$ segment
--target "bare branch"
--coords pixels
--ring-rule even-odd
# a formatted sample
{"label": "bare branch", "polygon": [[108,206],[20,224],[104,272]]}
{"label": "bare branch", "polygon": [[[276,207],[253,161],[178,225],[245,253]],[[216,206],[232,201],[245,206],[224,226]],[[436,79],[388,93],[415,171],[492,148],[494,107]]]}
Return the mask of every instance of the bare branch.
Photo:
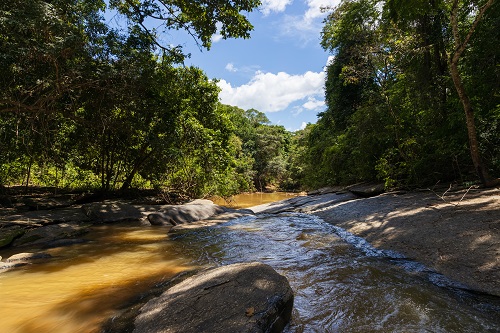
{"label": "bare branch", "polygon": [[474,185],[473,185],[471,186],[470,186],[459,201],[459,203],[462,201],[470,190],[470,189],[474,187]]}

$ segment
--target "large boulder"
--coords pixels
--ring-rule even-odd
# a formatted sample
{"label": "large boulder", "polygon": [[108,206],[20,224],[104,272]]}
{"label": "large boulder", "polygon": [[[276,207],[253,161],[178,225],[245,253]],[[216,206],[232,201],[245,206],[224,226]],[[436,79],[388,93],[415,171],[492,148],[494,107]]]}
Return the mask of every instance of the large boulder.
{"label": "large boulder", "polygon": [[218,205],[213,204],[213,202],[209,200],[196,200],[186,204],[175,206],[170,206],[157,212],[148,215],[147,217],[149,222],[153,225],[166,225],[171,226],[173,225],[184,224],[206,219],[225,212],[225,208]]}
{"label": "large boulder", "polygon": [[240,263],[221,267],[202,272],[185,280],[169,289],[160,296],[149,301],[140,309],[140,313],[134,321],[134,333],[141,333],[178,332],[189,333],[208,332],[212,333],[241,332],[281,332],[290,319],[293,305],[293,292],[286,278],[280,275],[270,266],[260,263]]}
{"label": "large boulder", "polygon": [[83,205],[82,209],[85,215],[89,217],[91,220],[105,223],[121,221],[132,220],[140,220],[143,216],[141,210],[137,207],[133,205],[125,203],[117,202],[100,202],[98,203],[91,203]]}

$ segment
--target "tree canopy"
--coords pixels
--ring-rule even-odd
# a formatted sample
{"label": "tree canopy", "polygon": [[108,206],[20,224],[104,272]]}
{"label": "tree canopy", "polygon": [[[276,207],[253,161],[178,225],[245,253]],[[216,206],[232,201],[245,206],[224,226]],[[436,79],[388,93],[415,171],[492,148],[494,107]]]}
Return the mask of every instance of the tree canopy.
{"label": "tree canopy", "polygon": [[[492,175],[500,175],[500,46],[500,6],[495,0],[345,0],[328,12],[321,35],[321,46],[334,57],[326,69],[325,96],[327,109],[318,115],[318,122],[294,133],[271,123],[263,112],[220,104],[218,86],[198,68],[182,65],[186,56],[179,41],[164,39],[165,31],[183,30],[202,47],[209,50],[214,33],[226,38],[249,38],[252,26],[245,16],[261,3],[254,0],[174,1],[148,0],[32,0],[0,2],[0,64],[3,76],[0,82],[0,184],[40,184],[62,187],[98,188],[105,191],[135,187],[153,187],[197,197],[215,194],[226,196],[243,191],[274,189],[296,190],[327,185],[382,180],[388,186],[419,186],[444,182],[499,184]],[[106,25],[103,16],[106,10],[114,10],[127,20],[125,28]]]}
{"label": "tree canopy", "polygon": [[344,0],[325,18],[321,45],[335,57],[327,69],[326,90],[327,110],[319,115],[319,120],[310,130],[305,157],[307,169],[306,182],[311,186],[383,179],[387,186],[413,186],[452,181],[466,183],[478,178],[486,185],[495,183],[487,174],[500,174],[500,159],[498,127],[500,98],[499,47],[495,42],[500,31],[499,6],[496,1],[436,0],[388,1],[366,0]]}
{"label": "tree canopy", "polygon": [[[0,4],[0,28],[2,80],[0,90],[0,184],[35,182],[60,186],[84,186],[99,187],[103,190],[141,186],[167,187],[196,197],[212,192],[232,192],[240,190],[226,185],[233,169],[230,140],[233,127],[218,100],[219,88],[199,68],[182,66],[184,54],[179,48],[162,45],[156,30],[149,28],[147,20],[162,20],[164,29],[184,29],[201,43],[203,47],[209,48],[212,35],[217,32],[225,38],[248,37],[252,27],[244,14],[256,8],[260,2],[252,0],[230,1],[111,1],[93,0],[23,1],[11,0]],[[106,9],[114,9],[127,17],[128,24],[125,30],[106,25],[102,15]]]}

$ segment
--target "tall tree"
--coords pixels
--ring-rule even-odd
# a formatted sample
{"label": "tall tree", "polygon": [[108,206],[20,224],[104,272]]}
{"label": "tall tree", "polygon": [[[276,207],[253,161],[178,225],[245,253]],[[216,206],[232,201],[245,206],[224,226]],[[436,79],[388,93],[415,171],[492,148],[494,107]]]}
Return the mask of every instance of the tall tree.
{"label": "tall tree", "polygon": [[[487,151],[489,164],[498,170],[498,149],[492,148],[499,136],[494,130],[498,123],[498,116],[494,114],[498,104],[498,71],[497,63],[498,45],[491,42],[498,34],[498,20],[494,17],[498,10],[493,0],[389,0],[385,1],[367,0],[345,0],[326,18],[321,45],[335,56],[327,71],[326,92],[327,110],[321,114],[317,123],[308,134],[309,146],[305,156],[309,156],[311,167],[318,169],[316,181],[349,182],[382,178],[389,186],[395,184],[419,185],[439,181],[469,181],[470,160],[466,144],[468,132],[473,164],[483,184],[495,184],[497,180],[488,180],[487,169],[479,157],[479,151]],[[477,142],[472,107],[477,110],[482,142]],[[468,101],[469,112],[463,113],[455,112],[456,105]],[[460,91],[457,96],[452,90]]]}
{"label": "tall tree", "polygon": [[[500,179],[495,179],[491,177],[481,158],[476,130],[475,117],[471,101],[463,83],[459,68],[459,62],[463,54],[466,50],[474,33],[487,10],[494,4],[495,0],[488,0],[482,4],[470,4],[470,1],[451,0],[450,19],[453,38],[453,50],[450,54],[449,59],[449,64],[451,76],[456,90],[461,102],[465,113],[470,152],[475,169],[482,183],[486,186],[495,186],[500,184]],[[459,18],[465,18],[465,21],[470,21],[470,24],[466,24]],[[460,29],[465,25],[465,29]]]}

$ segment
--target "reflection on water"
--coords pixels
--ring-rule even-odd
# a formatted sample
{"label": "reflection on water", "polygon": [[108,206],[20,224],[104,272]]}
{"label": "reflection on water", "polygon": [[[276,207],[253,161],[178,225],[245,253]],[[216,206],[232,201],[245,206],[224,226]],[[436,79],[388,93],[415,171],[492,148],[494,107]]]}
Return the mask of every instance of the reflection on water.
{"label": "reflection on water", "polygon": [[44,263],[30,265],[16,270],[0,274],[0,332],[9,333],[13,332],[26,333],[52,332],[56,333],[77,332],[97,332],[101,322],[112,315],[113,311],[135,294],[145,291],[158,281],[166,280],[178,273],[189,268],[189,260],[180,253],[171,242],[167,242],[166,230],[162,228],[144,227],[125,225],[97,226],[90,242],[68,247],[47,250],[54,258]]}
{"label": "reflection on water", "polygon": [[164,281],[181,271],[195,267],[251,261],[259,261],[269,264],[288,278],[295,293],[294,316],[287,332],[498,332],[500,327],[498,302],[476,297],[439,287],[429,282],[428,277],[415,270],[409,271],[387,258],[361,246],[353,247],[335,234],[341,231],[313,216],[301,214],[282,214],[278,216],[243,217],[225,224],[203,229],[186,230],[167,235],[164,228],[125,225],[98,226],[91,242],[48,251],[56,258],[43,263],[0,274],[0,332],[57,332],[96,332],[101,322],[112,315],[114,311],[132,295],[145,291],[158,281]]}

